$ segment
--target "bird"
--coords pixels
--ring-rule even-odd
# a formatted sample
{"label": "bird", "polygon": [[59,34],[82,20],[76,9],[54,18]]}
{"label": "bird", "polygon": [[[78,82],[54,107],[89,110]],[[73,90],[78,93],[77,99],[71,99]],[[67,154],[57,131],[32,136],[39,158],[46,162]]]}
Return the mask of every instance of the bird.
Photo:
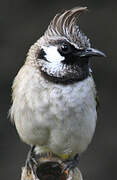
{"label": "bird", "polygon": [[78,162],[78,158],[87,148],[91,141],[95,131],[97,118],[97,95],[96,86],[93,77],[91,65],[91,60],[93,56],[105,57],[105,54],[101,51],[91,47],[90,39],[80,30],[78,23],[80,15],[87,11],[87,7],[76,7],[71,9],[63,11],[55,15],[55,16],[48,26],[47,29],[41,37],[30,48],[26,58],[26,61],[17,74],[13,82],[12,89],[12,104],[9,112],[10,114],[11,120],[15,125],[20,138],[23,142],[31,146],[31,149],[29,155],[29,159],[31,158],[31,154],[35,150],[37,154],[52,153],[58,156],[67,164],[69,168],[76,166]]}

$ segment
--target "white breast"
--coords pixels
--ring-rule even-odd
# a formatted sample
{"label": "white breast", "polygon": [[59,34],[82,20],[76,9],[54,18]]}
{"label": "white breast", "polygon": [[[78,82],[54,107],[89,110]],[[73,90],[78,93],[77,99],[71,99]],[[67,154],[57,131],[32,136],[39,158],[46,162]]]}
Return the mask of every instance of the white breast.
{"label": "white breast", "polygon": [[91,140],[94,133],[96,122],[97,115],[96,112],[96,104],[95,99],[96,93],[94,83],[92,77],[89,77],[83,81],[69,85],[65,85],[55,84],[51,82],[46,81],[40,76],[39,71],[32,67],[25,65],[21,70],[17,76],[14,83],[13,104],[11,108],[11,115],[15,122],[17,130],[20,136],[23,141],[29,144],[35,144],[41,147],[49,149],[55,153],[58,154],[68,153],[73,155],[78,152],[79,153],[83,152],[87,147]]}

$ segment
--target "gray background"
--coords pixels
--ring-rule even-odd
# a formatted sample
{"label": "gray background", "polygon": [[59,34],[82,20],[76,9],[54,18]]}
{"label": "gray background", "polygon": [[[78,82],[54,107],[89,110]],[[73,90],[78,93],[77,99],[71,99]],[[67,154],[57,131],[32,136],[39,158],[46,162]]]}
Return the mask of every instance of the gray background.
{"label": "gray background", "polygon": [[0,89],[1,98],[0,96],[0,143],[0,179],[5,180],[9,179],[16,180],[20,179],[21,168],[24,164],[29,147],[21,142],[13,125],[12,126],[7,118],[7,113],[10,106],[11,90],[11,85],[14,77],[24,61],[28,50],[31,45],[42,35],[48,24],[55,14],[59,11],[77,6],[88,6],[89,12],[80,18],[80,29],[86,33],[91,40],[92,46],[104,51],[108,56],[106,59],[102,58],[96,58],[92,59],[93,69],[93,74],[94,74],[100,100],[100,107],[98,115],[98,122],[95,135],[91,144],[86,152],[81,157],[80,165],[79,165],[85,180],[114,180],[117,176],[117,168],[116,164],[117,160],[117,118],[116,120],[117,112],[117,82],[116,78],[117,68],[117,52],[116,48],[117,34],[117,4],[114,3],[114,0],[110,1],[111,0],[74,0],[70,1],[66,0],[41,1],[37,0],[1,0],[0,3]]}

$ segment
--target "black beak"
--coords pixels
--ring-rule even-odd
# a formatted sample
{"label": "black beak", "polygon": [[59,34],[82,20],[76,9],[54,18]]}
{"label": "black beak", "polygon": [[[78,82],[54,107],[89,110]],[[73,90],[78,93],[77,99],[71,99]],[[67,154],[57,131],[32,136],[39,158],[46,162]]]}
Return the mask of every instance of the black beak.
{"label": "black beak", "polygon": [[96,49],[92,48],[87,48],[86,50],[82,50],[79,55],[81,57],[88,57],[95,56],[102,57],[106,57],[106,55],[102,52]]}

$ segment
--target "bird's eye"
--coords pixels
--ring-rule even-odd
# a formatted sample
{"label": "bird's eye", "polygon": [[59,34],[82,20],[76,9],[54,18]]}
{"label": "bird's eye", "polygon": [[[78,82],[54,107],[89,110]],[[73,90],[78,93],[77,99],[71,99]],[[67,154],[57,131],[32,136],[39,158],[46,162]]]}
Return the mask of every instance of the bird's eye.
{"label": "bird's eye", "polygon": [[71,52],[71,48],[69,44],[65,43],[63,43],[60,47],[60,49],[59,49],[61,53],[65,54],[69,54]]}
{"label": "bird's eye", "polygon": [[64,50],[64,52],[68,51],[69,48],[67,44],[62,44],[61,48],[63,52]]}

